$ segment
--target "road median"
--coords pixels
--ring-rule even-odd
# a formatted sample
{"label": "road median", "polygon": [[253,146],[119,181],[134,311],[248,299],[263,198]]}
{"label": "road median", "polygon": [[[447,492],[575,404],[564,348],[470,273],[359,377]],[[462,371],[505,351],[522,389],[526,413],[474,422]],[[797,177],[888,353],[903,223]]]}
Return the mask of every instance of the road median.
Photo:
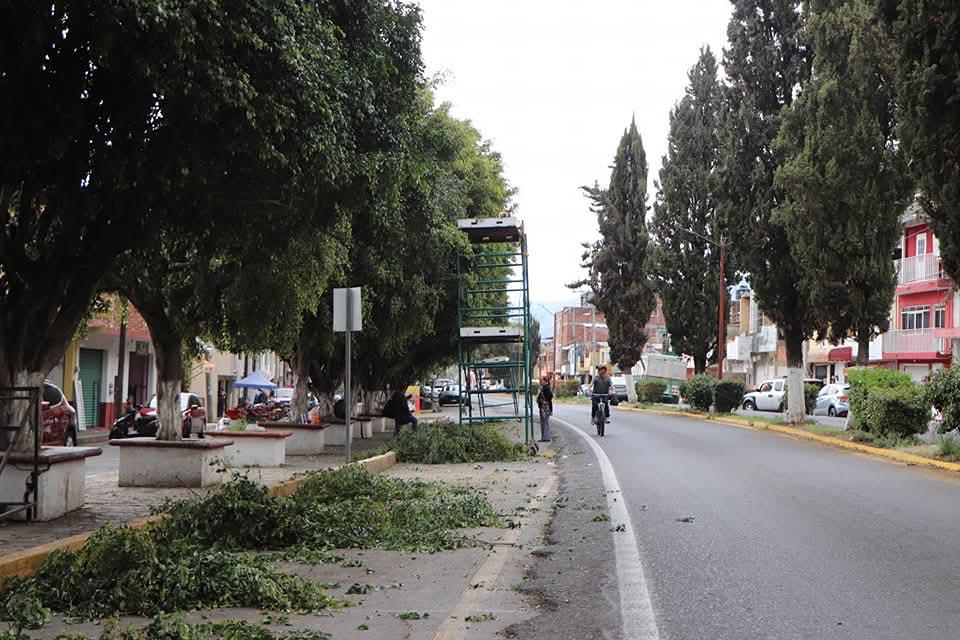
{"label": "road median", "polygon": [[680,410],[671,411],[649,408],[620,406],[617,410],[624,411],[696,419],[707,422],[715,422],[758,431],[769,431],[796,438],[816,442],[830,446],[860,453],[909,465],[924,466],[952,472],[960,472],[960,463],[922,456],[901,451],[870,446],[865,444],[810,432],[800,428],[753,419],[731,416],[712,415]]}

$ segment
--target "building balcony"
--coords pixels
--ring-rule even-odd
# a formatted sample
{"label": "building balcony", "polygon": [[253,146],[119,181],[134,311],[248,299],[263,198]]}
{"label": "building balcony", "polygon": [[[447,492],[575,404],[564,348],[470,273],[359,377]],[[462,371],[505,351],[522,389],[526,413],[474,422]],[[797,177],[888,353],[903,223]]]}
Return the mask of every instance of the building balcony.
{"label": "building balcony", "polygon": [[883,334],[882,340],[884,358],[898,357],[904,357],[908,354],[913,357],[935,357],[941,354],[948,353],[950,347],[947,340],[935,335],[935,328],[914,330],[892,330]]}
{"label": "building balcony", "polygon": [[930,253],[901,259],[895,261],[896,266],[898,287],[920,283],[948,280],[943,271],[940,256]]}

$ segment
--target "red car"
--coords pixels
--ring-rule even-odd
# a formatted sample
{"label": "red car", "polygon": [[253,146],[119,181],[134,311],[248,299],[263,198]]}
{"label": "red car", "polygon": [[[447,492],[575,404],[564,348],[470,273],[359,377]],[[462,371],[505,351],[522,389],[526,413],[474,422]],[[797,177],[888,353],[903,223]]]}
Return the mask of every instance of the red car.
{"label": "red car", "polygon": [[42,406],[42,414],[43,428],[41,438],[41,445],[58,446],[77,446],[77,417],[75,409],[68,402],[60,389],[49,381],[45,381],[43,385]]}

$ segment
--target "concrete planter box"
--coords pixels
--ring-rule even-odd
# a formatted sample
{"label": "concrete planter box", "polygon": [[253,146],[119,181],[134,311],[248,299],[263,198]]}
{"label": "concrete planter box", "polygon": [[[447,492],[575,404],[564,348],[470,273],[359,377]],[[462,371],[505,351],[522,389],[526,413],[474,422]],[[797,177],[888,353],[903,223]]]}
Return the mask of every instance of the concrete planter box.
{"label": "concrete planter box", "polygon": [[225,463],[229,467],[278,467],[285,464],[287,439],[293,435],[292,431],[265,430],[257,431],[216,432],[215,435],[229,438],[235,442],[227,447],[224,454]]}
{"label": "concrete planter box", "polygon": [[[326,444],[333,446],[346,446],[346,423],[332,424],[325,424],[326,436]],[[355,439],[360,433],[357,422],[351,422],[351,437]]]}
{"label": "concrete planter box", "polygon": [[211,438],[175,441],[163,441],[148,437],[117,440],[110,441],[111,446],[119,447],[119,486],[156,487],[204,487],[222,483],[224,474],[217,471],[218,464],[225,456],[226,448],[235,442],[230,438]]}
{"label": "concrete planter box", "polygon": [[289,437],[285,439],[285,451],[287,455],[318,455],[323,453],[326,442],[325,433],[328,425],[317,425],[300,423],[278,422],[265,422],[259,424],[264,428],[266,433],[291,433]]}
{"label": "concrete planter box", "polygon": [[362,420],[370,421],[371,425],[371,433],[382,433],[387,431],[387,417],[365,414],[357,417]]}
{"label": "concrete planter box", "polygon": [[[102,449],[95,447],[43,447],[39,453],[39,475],[37,491],[37,504],[32,519],[36,521],[52,520],[82,507],[85,499],[85,461],[87,457],[101,455]],[[22,502],[32,470],[33,454],[12,454],[0,482],[0,502]],[[22,520],[26,519],[25,511],[11,517]]]}

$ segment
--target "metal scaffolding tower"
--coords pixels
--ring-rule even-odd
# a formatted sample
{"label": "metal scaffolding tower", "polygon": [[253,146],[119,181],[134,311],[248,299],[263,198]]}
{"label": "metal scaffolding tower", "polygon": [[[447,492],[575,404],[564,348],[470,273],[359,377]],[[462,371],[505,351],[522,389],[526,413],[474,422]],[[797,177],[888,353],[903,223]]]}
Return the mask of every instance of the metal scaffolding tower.
{"label": "metal scaffolding tower", "polygon": [[[514,217],[458,220],[458,226],[470,240],[473,250],[470,255],[461,255],[458,260],[459,293],[457,314],[459,334],[458,346],[460,389],[459,417],[461,425],[492,421],[517,421],[523,424],[525,440],[530,443],[534,438],[533,423],[533,398],[528,391],[532,372],[530,344],[530,308],[526,237],[521,223]],[[483,372],[488,369],[504,372],[504,388],[485,388],[482,382]]]}

